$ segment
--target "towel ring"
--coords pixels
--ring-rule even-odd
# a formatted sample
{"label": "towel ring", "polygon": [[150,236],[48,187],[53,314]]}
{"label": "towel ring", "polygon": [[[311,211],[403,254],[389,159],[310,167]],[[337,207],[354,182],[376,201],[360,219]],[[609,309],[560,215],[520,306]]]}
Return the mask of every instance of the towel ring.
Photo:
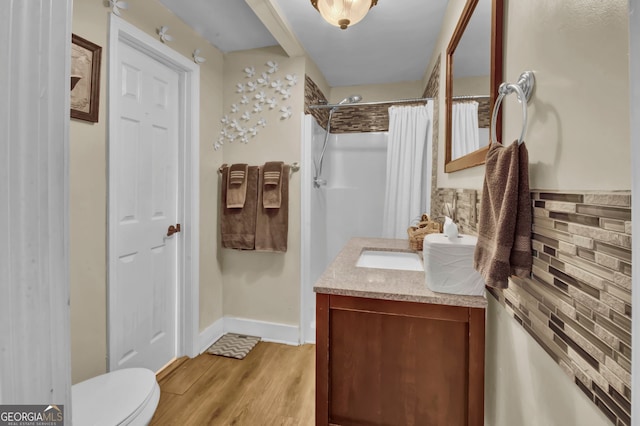
{"label": "towel ring", "polygon": [[499,86],[498,91],[499,95],[494,106],[491,120],[490,133],[490,141],[501,144],[497,139],[496,134],[496,125],[498,112],[503,98],[510,94],[515,92],[519,101],[522,105],[522,130],[518,140],[519,145],[523,143],[527,124],[527,104],[530,100],[535,82],[534,74],[530,70],[522,73],[516,83],[503,83]]}

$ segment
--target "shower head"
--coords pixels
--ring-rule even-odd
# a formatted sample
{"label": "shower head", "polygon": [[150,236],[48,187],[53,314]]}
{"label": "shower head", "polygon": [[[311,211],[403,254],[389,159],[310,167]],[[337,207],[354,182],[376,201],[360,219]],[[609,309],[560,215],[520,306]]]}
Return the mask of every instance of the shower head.
{"label": "shower head", "polygon": [[331,108],[330,113],[331,114],[336,110],[337,110],[339,105],[357,103],[361,101],[362,100],[362,96],[358,95],[351,95],[343,99],[334,106]]}
{"label": "shower head", "polygon": [[362,100],[362,96],[358,95],[352,95],[350,96],[345,98],[338,103],[340,105],[347,103],[357,103],[361,101]]}

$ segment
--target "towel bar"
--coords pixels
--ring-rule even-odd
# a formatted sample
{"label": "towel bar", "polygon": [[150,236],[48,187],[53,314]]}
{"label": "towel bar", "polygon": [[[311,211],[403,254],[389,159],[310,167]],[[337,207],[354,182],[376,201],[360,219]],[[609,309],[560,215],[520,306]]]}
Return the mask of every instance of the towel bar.
{"label": "towel bar", "polygon": [[[290,172],[291,174],[300,170],[300,164],[297,162],[295,162],[290,165]],[[221,165],[218,170],[218,173],[222,173],[222,170],[228,165],[225,163]]]}
{"label": "towel bar", "polygon": [[496,137],[496,124],[498,112],[503,98],[508,95],[515,92],[519,101],[522,105],[522,130],[517,144],[522,144],[526,130],[527,120],[527,103],[529,102],[535,83],[534,75],[532,71],[525,71],[520,76],[516,83],[503,83],[499,86],[498,91],[499,95],[494,106],[491,122],[490,131],[490,143],[494,142],[500,144]]}

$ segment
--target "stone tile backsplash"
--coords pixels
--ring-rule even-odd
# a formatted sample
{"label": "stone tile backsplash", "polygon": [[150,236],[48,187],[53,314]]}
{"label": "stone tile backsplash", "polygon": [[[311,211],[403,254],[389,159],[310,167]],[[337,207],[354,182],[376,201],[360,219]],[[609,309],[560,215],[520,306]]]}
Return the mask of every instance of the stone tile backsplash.
{"label": "stone tile backsplash", "polygon": [[[629,191],[615,192],[573,192],[533,190],[531,194],[533,205],[532,243],[533,251],[533,275],[526,279],[512,277],[508,290],[488,290],[504,307],[507,311],[560,366],[584,394],[595,403],[615,425],[630,425],[631,403],[631,229],[631,195]],[[436,199],[432,201],[434,214],[442,214],[445,204],[457,199],[457,219],[462,233],[477,234],[477,215],[481,194],[476,190],[438,188]]]}

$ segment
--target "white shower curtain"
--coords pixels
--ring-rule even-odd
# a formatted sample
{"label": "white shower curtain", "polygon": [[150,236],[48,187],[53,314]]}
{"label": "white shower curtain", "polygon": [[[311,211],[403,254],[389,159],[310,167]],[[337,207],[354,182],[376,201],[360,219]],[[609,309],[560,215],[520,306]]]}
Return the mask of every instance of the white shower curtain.
{"label": "white shower curtain", "polygon": [[457,102],[452,105],[452,147],[451,160],[459,158],[480,148],[478,121],[478,102],[473,101],[469,102]]}
{"label": "white shower curtain", "polygon": [[387,148],[387,169],[383,226],[381,235],[386,238],[407,238],[407,229],[415,220],[420,218],[421,214],[430,210],[432,133],[433,127],[433,101],[429,101],[425,106],[394,106],[389,108],[389,138]]}

